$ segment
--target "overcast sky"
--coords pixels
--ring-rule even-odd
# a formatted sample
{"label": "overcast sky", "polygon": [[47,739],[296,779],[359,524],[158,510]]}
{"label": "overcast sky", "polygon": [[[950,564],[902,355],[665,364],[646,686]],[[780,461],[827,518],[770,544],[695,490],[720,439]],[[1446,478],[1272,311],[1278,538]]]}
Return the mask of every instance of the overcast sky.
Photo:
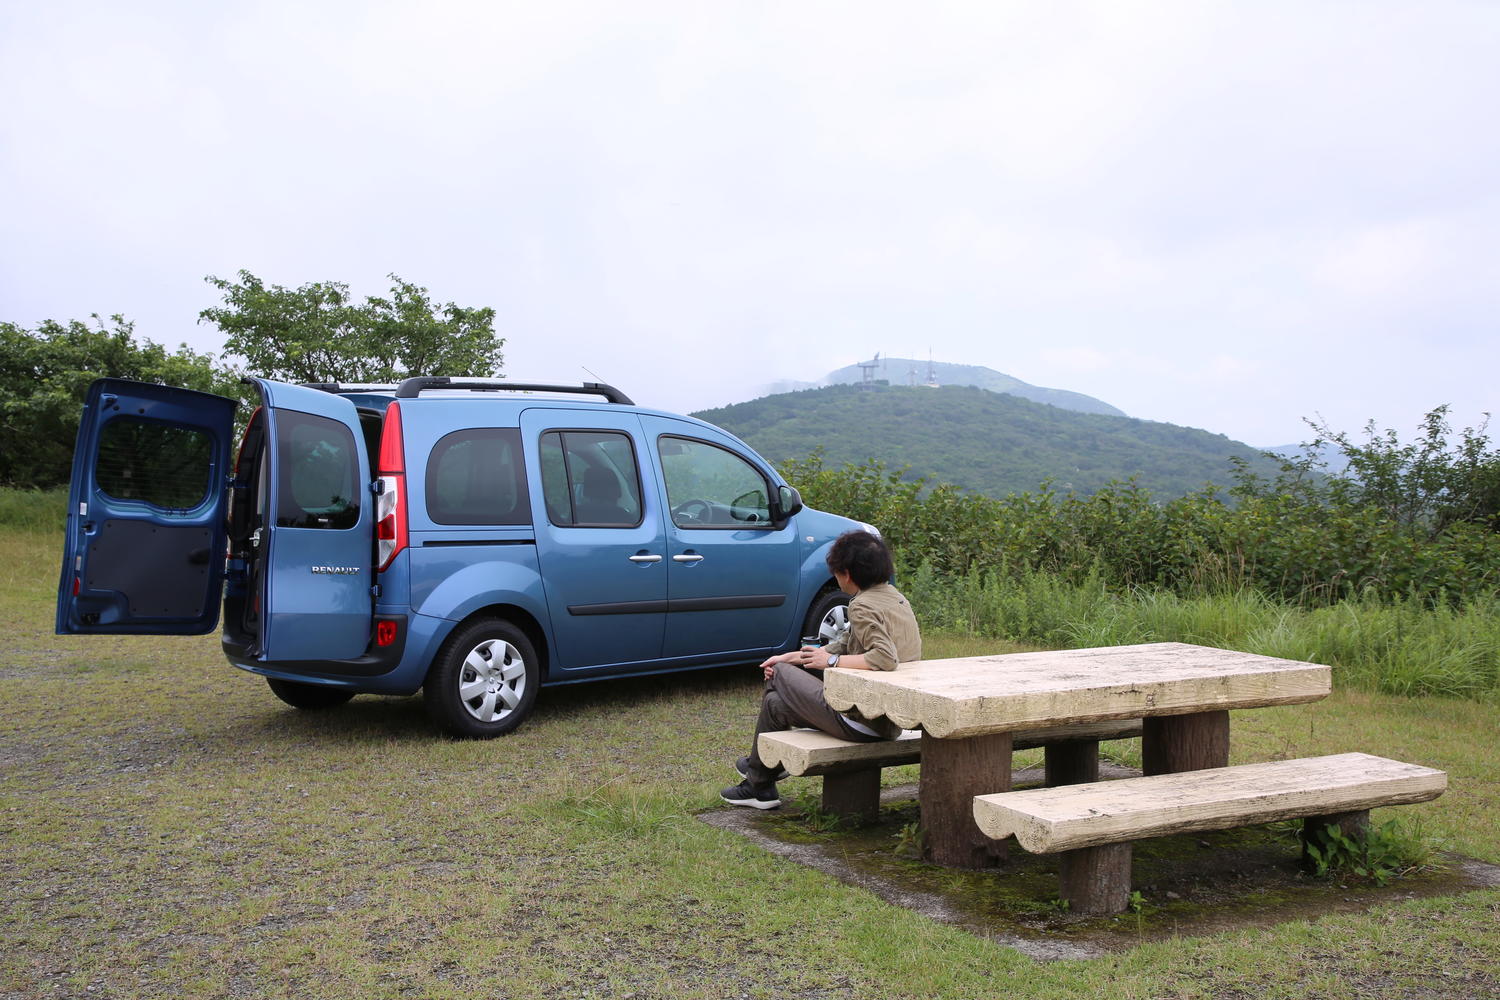
{"label": "overcast sky", "polygon": [[511,377],[609,380],[645,404],[680,411],[745,399],[776,378],[810,379],[876,353],[988,366],[1029,382],[1093,394],[1135,416],[1206,428],[1260,446],[1306,439],[1305,415],[1354,431],[1370,418],[1410,436],[1424,411],[1449,402],[1456,426],[1476,424],[1495,404],[1500,377],[1500,4],[1447,2],[1035,3],[427,3],[130,3],[0,0],[0,319],[24,324],[122,312],[151,340],[217,351],[219,332],[195,317],[218,299],[202,278],[247,269],[274,284],[344,280],[358,296],[386,293],[390,271],[428,287],[436,300],[495,307]]}

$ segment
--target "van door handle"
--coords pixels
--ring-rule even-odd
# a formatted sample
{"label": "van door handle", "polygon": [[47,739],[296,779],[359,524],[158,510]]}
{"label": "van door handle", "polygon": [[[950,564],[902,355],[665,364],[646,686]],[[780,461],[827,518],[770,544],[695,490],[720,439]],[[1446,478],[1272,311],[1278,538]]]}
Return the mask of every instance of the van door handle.
{"label": "van door handle", "polygon": [[674,561],[681,563],[695,563],[705,558],[700,554],[679,554],[672,557]]}
{"label": "van door handle", "polygon": [[649,554],[639,553],[628,557],[629,560],[636,563],[655,563],[661,561],[662,556],[658,554]]}

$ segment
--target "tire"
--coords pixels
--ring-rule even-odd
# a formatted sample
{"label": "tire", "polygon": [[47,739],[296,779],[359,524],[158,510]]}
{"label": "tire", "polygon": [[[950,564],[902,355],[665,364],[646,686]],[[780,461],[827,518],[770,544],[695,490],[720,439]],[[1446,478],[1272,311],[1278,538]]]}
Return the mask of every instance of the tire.
{"label": "tire", "polygon": [[310,711],[325,710],[339,706],[349,701],[353,696],[353,692],[343,688],[299,683],[273,678],[267,678],[268,685],[275,696],[285,703],[301,710]]}
{"label": "tire", "polygon": [[816,635],[820,637],[820,643],[824,645],[848,629],[847,606],[851,597],[836,588],[821,592],[814,600],[811,605],[801,633],[803,637]]}
{"label": "tire", "polygon": [[492,738],[514,731],[531,712],[540,684],[540,662],[527,635],[511,623],[497,619],[481,619],[459,627],[443,645],[429,671],[423,689],[425,705],[433,721],[448,734],[466,738]]}

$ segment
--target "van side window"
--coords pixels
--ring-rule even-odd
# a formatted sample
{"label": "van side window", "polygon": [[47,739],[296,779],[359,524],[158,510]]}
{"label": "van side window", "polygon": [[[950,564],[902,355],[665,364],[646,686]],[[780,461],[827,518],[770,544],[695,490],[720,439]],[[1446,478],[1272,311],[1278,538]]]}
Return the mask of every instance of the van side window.
{"label": "van side window", "polygon": [[437,442],[428,460],[426,479],[426,503],[428,514],[435,523],[461,525],[507,525],[530,524],[531,516],[518,428],[470,428],[449,433]]}
{"label": "van side window", "polygon": [[541,471],[545,502],[550,522],[560,526],[597,527],[636,527],[642,520],[641,490],[634,449],[629,436],[622,433],[602,431],[549,431],[542,435],[540,441]]}
{"label": "van side window", "polygon": [[205,431],[128,417],[120,417],[107,422],[101,429],[95,464],[95,481],[106,494],[118,500],[138,500],[163,509],[187,510],[198,507],[209,495],[212,457],[211,436]]}
{"label": "van side window", "polygon": [[673,523],[681,528],[770,526],[769,486],[763,474],[740,456],[722,447],[693,439],[663,436],[657,440]]}
{"label": "van side window", "polygon": [[342,422],[291,410],[279,410],[275,417],[279,471],[276,504],[276,525],[280,527],[337,529],[351,528],[358,522],[360,497],[357,451],[352,433]]}

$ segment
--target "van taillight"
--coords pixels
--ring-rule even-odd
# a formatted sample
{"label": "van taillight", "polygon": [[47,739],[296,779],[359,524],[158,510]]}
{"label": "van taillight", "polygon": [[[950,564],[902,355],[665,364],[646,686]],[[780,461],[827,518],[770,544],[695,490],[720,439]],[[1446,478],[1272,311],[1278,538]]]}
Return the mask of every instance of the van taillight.
{"label": "van taillight", "polygon": [[388,647],[395,643],[398,635],[398,623],[393,620],[381,620],[376,623],[375,636],[377,647]]}
{"label": "van taillight", "polygon": [[377,571],[384,571],[407,544],[408,537],[406,508],[404,494],[404,448],[399,404],[393,401],[387,407],[382,427],[378,471],[381,489],[377,499]]}

